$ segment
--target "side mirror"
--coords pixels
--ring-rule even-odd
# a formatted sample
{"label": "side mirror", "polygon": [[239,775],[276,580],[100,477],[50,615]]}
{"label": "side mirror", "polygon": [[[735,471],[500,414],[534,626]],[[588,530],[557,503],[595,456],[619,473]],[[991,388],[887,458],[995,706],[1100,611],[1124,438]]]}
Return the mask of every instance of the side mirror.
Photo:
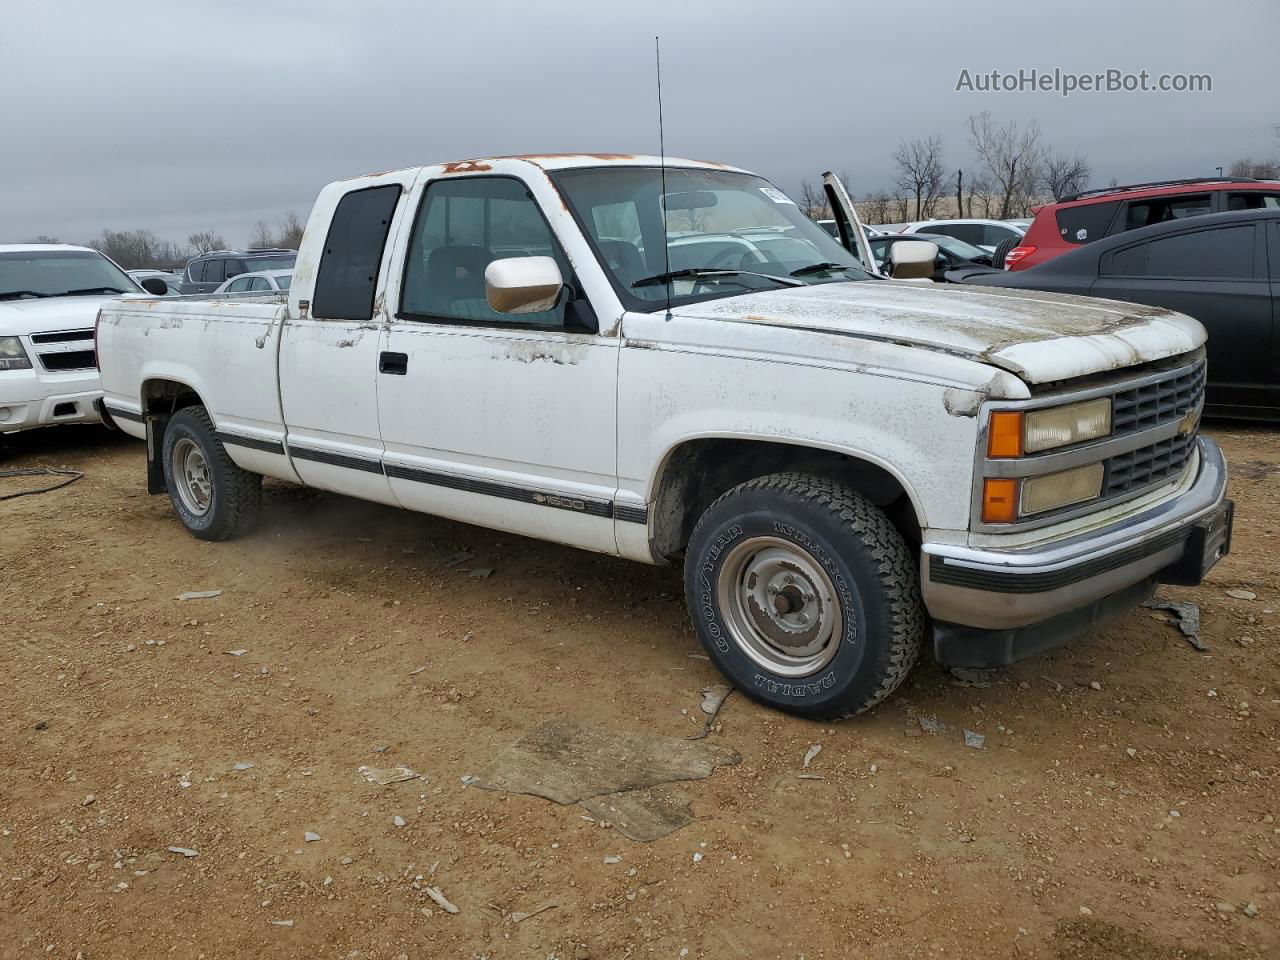
{"label": "side mirror", "polygon": [[147,277],[141,281],[142,288],[148,292],[156,296],[166,296],[169,290],[168,284],[162,279],[158,277]]}
{"label": "side mirror", "polygon": [[498,313],[513,314],[535,313],[550,309],[555,305],[563,285],[563,278],[555,259],[543,256],[497,259],[488,264],[484,274],[486,299],[490,308]]}
{"label": "side mirror", "polygon": [[890,275],[895,279],[927,279],[932,276],[935,268],[935,261],[939,253],[939,248],[934,242],[922,240],[905,240],[893,244],[890,249]]}

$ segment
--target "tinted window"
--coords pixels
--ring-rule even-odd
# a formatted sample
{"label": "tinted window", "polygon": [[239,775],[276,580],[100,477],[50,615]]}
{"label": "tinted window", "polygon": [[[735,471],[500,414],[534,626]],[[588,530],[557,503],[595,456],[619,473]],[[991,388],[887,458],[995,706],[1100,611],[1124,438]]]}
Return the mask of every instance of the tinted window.
{"label": "tinted window", "polygon": [[227,284],[226,292],[241,292],[250,289],[250,278],[238,278]]}
{"label": "tinted window", "polygon": [[1083,244],[1099,239],[1104,236],[1118,206],[1120,201],[1089,204],[1059,208],[1055,213],[1056,222],[1062,239],[1073,244]]}
{"label": "tinted window", "polygon": [[974,245],[979,245],[983,243],[983,224],[954,224],[942,223],[929,225],[923,232],[938,234],[954,237]]}
{"label": "tinted window", "polygon": [[1250,225],[1199,231],[1151,241],[1148,245],[1146,276],[1153,277],[1251,279],[1253,275],[1254,247],[1254,226]]}
{"label": "tinted window", "polygon": [[250,271],[243,260],[233,259],[223,260],[223,267],[225,272],[224,276],[228,279]]}
{"label": "tinted window", "polygon": [[[520,181],[500,176],[432,181],[426,191],[408,251],[401,307],[405,316],[426,319],[450,319],[487,324],[551,327],[563,326],[564,300],[551,310],[534,313],[504,314],[491,310],[485,296],[484,271],[491,261],[508,257],[549,256],[556,260],[565,279],[571,277],[570,267],[535,201]],[[625,229],[625,211],[617,228]]]}
{"label": "tinted window", "polygon": [[205,261],[203,277],[203,282],[213,282],[220,283],[225,279],[224,266],[225,260],[215,258]]}
{"label": "tinted window", "polygon": [[195,261],[188,264],[187,271],[189,282],[202,282],[202,275],[205,261]]}
{"label": "tinted window", "polygon": [[1248,191],[1237,193],[1231,193],[1227,195],[1226,210],[1231,211],[1268,208],[1273,209],[1280,208],[1280,193],[1269,193],[1262,191]]}
{"label": "tinted window", "polygon": [[1147,244],[1139,244],[1115,252],[1111,255],[1109,267],[1105,268],[1105,273],[1112,276],[1119,276],[1138,277],[1145,276],[1147,251]]}
{"label": "tinted window", "polygon": [[390,224],[401,190],[397,184],[359,190],[346,194],[337,205],[332,218],[318,269],[312,304],[312,316],[325,319],[366,320],[371,319],[378,272]]}
{"label": "tinted window", "polygon": [[271,285],[265,277],[251,277],[249,280],[248,290],[253,291],[268,291],[272,289]]}
{"label": "tinted window", "polygon": [[997,246],[1006,239],[1012,238],[1016,241],[1022,236],[1011,228],[994,225],[982,225],[982,234],[983,238],[979,243],[989,246]]}
{"label": "tinted window", "polygon": [[1125,230],[1135,229],[1154,224],[1181,218],[1208,214],[1211,210],[1210,194],[1200,194],[1188,196],[1160,197],[1130,202],[1126,211]]}

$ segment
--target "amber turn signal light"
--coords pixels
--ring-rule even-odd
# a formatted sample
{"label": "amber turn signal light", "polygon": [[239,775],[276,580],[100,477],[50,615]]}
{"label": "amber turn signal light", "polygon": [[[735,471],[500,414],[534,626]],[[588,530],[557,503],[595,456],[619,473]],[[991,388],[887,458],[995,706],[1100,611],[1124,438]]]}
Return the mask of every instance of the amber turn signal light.
{"label": "amber turn signal light", "polygon": [[988,456],[992,458],[1009,458],[1022,456],[1023,450],[1023,414],[1019,412],[993,412],[990,417],[988,435]]}
{"label": "amber turn signal light", "polygon": [[1017,517],[1018,481],[1010,478],[985,478],[983,492],[982,519],[984,523],[1014,523]]}

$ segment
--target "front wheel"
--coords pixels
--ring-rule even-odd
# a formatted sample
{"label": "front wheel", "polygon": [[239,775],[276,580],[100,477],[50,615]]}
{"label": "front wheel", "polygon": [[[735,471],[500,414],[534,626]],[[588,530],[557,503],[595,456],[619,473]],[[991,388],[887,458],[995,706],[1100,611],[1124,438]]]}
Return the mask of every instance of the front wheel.
{"label": "front wheel", "polygon": [[685,559],[686,598],[699,636],[713,662],[735,685],[757,701],[786,711],[816,718],[839,718],[862,712],[884,699],[901,683],[919,656],[925,621],[915,564],[904,540],[882,511],[844,484],[811,475],[777,474],[749,481],[723,495],[708,508],[694,530]]}
{"label": "front wheel", "polygon": [[222,444],[204,407],[194,406],[182,409],[169,419],[163,439],[162,452],[165,484],[175,511],[188,530],[197,537],[208,540],[227,540],[246,532],[256,522],[261,506],[261,476],[244,470],[233,462]]}

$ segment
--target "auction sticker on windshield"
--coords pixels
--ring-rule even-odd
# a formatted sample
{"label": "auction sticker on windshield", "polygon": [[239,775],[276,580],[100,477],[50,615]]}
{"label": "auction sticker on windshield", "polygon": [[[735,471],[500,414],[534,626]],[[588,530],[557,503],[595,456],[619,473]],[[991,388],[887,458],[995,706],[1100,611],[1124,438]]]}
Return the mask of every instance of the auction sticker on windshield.
{"label": "auction sticker on windshield", "polygon": [[775,188],[770,186],[759,187],[760,192],[775,202],[781,204],[790,204],[795,205],[793,201],[783,193]]}

